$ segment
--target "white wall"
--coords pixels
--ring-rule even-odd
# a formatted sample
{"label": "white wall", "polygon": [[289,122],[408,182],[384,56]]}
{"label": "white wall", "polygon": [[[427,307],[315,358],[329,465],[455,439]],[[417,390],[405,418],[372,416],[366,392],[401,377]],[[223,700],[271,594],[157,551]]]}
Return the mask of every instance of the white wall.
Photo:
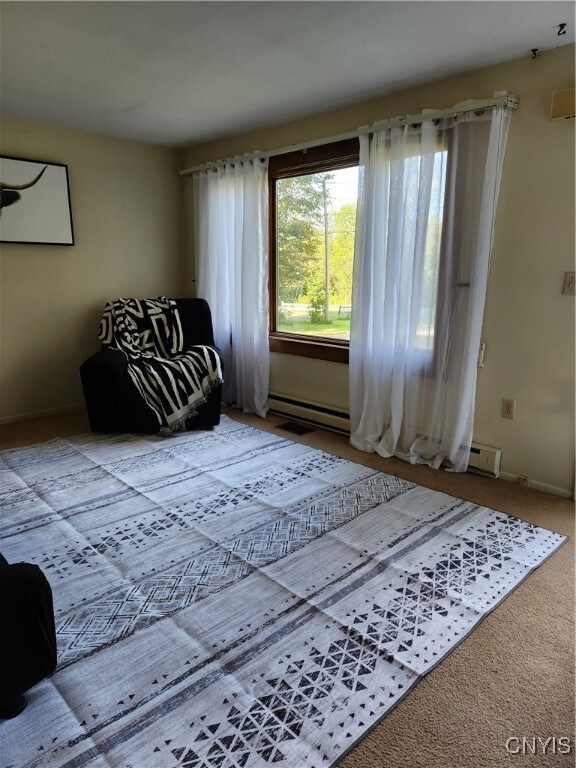
{"label": "white wall", "polygon": [[[258,149],[263,151],[346,132],[379,119],[417,112],[424,108],[445,108],[470,98],[487,98],[503,89],[520,97],[520,107],[512,119],[503,175],[485,317],[484,337],[487,347],[485,367],[479,371],[474,440],[502,448],[502,473],[511,480],[521,474],[531,478],[535,486],[571,495],[574,484],[574,298],[561,295],[564,272],[574,268],[574,121],[553,122],[548,119],[552,92],[574,86],[574,45],[565,47],[497,65],[272,128],[191,147],[182,154],[183,165],[188,166]],[[289,397],[302,398],[348,410],[347,366],[273,353],[271,368],[271,392]],[[517,399],[516,420],[503,420],[500,414],[502,397]],[[189,181],[186,206],[191,210]],[[193,234],[189,232],[189,250],[193,250]]]}
{"label": "white wall", "polygon": [[99,347],[96,334],[105,301],[118,297],[186,293],[184,287],[182,182],[176,172],[177,156],[174,151],[142,144],[106,138],[13,119],[3,119],[1,126],[1,154],[68,165],[75,239],[73,247],[3,244],[0,248],[0,422],[44,414],[84,404],[78,369],[85,358]]}

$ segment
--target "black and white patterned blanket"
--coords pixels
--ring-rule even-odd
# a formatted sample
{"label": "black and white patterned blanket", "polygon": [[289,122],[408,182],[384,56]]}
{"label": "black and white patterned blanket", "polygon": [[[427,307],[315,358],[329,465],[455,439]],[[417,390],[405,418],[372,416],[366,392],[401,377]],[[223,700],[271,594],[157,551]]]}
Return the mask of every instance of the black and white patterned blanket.
{"label": "black and white patterned blanket", "polygon": [[144,400],[157,416],[160,427],[175,430],[188,418],[194,415],[198,406],[204,402],[211,389],[223,381],[219,356],[215,350],[207,346],[195,346],[187,351],[183,351],[183,334],[176,301],[162,296],[152,299],[139,300],[131,298],[121,298],[106,304],[99,331],[98,338],[105,346],[122,351],[128,359],[128,373]]}

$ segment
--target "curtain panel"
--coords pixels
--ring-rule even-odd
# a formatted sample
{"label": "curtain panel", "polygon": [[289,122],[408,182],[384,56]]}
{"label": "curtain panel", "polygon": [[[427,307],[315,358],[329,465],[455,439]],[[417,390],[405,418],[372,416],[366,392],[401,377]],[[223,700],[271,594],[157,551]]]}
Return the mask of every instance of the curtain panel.
{"label": "curtain panel", "polygon": [[222,353],[224,368],[223,402],[264,417],[267,411],[269,371],[268,324],[268,223],[267,158],[250,160],[236,160],[194,174],[198,257],[198,295],[208,301],[212,311],[215,341]]}
{"label": "curtain panel", "polygon": [[351,444],[359,449],[454,471],[466,471],[472,437],[477,367],[497,198],[511,109],[507,107],[495,107],[443,119],[427,119],[423,112],[421,124],[396,126],[360,137],[360,169],[354,269],[349,371],[350,389]]}

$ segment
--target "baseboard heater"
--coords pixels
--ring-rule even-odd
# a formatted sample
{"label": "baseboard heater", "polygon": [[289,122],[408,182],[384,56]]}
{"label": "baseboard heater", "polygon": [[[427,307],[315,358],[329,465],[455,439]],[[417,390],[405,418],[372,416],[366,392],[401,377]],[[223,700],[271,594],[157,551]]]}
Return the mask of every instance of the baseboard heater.
{"label": "baseboard heater", "polygon": [[[310,425],[349,435],[350,431],[349,414],[343,411],[310,401],[285,397],[280,395],[270,394],[268,400],[268,405],[271,413],[285,417]],[[471,446],[468,465],[468,471],[498,479],[500,472],[501,449],[473,442]]]}
{"label": "baseboard heater", "polygon": [[501,449],[472,442],[468,464],[468,471],[498,479],[500,472]]}
{"label": "baseboard heater", "polygon": [[270,394],[268,400],[270,412],[277,415],[289,417],[294,420],[343,434],[350,434],[350,423],[348,413],[319,403],[294,399],[279,395]]}

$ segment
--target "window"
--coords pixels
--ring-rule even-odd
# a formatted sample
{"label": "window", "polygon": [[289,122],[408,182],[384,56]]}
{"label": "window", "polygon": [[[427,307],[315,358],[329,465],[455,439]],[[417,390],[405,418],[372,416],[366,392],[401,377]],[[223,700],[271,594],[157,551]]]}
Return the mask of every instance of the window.
{"label": "window", "polygon": [[349,339],[358,172],[357,166],[278,180],[276,187],[277,223],[276,255],[277,271],[277,331],[334,339]]}
{"label": "window", "polygon": [[350,330],[352,276],[358,175],[358,139],[345,141],[270,158],[269,165],[270,200],[270,306],[270,350],[343,362],[347,362]]}
{"label": "window", "polygon": [[[347,363],[352,305],[352,280],[358,183],[358,140],[354,139],[269,158],[270,236],[270,350]],[[410,345],[427,357],[433,353],[438,311],[438,293],[447,153],[439,150],[435,156],[424,256],[415,265],[414,298],[419,304],[418,320],[413,330]],[[404,162],[405,192],[408,199],[416,191],[421,170],[420,155],[416,154]]]}

